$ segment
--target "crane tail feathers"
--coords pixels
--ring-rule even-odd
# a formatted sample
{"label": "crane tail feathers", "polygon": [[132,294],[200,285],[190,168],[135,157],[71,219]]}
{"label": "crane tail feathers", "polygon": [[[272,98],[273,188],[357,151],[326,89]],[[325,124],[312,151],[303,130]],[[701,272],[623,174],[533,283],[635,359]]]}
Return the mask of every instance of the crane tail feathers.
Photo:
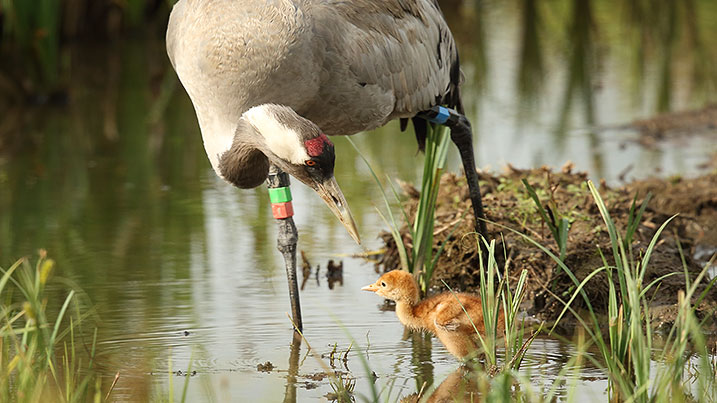
{"label": "crane tail feathers", "polygon": [[427,126],[428,122],[425,119],[417,117],[411,118],[413,124],[419,151],[423,152],[425,150],[425,146],[427,131]]}

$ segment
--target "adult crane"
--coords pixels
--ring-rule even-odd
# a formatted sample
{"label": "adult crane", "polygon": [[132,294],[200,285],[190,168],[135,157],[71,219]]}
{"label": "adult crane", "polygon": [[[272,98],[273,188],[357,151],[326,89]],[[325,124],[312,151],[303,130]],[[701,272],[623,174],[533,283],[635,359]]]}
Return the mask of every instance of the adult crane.
{"label": "adult crane", "polygon": [[453,143],[458,147],[467,179],[478,233],[486,234],[474,157],[471,127],[463,112],[459,88],[461,76],[456,45],[436,0],[180,0],[174,5],[169,21],[166,39],[169,58],[194,106],[208,157],[215,173],[238,188],[253,188],[268,180],[274,216],[279,219],[279,248],[286,261],[292,312],[300,328],[301,322],[295,271],[296,230],[292,218],[287,173],[315,190],[359,244],[359,235],[345,199],[334,177],[334,146],[326,135],[349,135],[381,126],[394,119],[400,119],[402,131],[412,119],[420,149],[425,142],[427,122],[448,125]]}

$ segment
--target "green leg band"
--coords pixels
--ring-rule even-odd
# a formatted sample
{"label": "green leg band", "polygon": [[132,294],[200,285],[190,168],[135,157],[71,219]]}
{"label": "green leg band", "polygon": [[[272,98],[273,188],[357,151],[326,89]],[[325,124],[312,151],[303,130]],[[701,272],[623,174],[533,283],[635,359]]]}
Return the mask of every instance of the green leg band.
{"label": "green leg band", "polygon": [[282,203],[292,201],[291,191],[289,187],[282,187],[278,188],[272,188],[268,189],[269,191],[270,203]]}

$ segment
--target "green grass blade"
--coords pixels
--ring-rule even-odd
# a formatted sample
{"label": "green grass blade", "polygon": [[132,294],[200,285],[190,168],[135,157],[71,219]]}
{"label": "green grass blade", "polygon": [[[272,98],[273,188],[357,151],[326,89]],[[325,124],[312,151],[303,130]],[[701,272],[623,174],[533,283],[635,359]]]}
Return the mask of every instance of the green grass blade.
{"label": "green grass blade", "polygon": [[557,244],[560,242],[560,238],[558,229],[553,221],[549,217],[538,196],[537,193],[532,185],[530,185],[526,178],[521,179],[521,180],[527,190],[528,194],[535,204],[538,212],[544,222],[549,228]]}
{"label": "green grass blade", "polygon": [[185,380],[183,386],[182,394],[181,397],[180,402],[183,403],[186,401],[188,387],[191,376],[191,370],[193,362],[192,354],[194,353],[190,354],[190,358],[187,370],[185,376]]}
{"label": "green grass blade", "polygon": [[382,212],[377,208],[377,212],[382,220],[391,230],[391,234],[396,244],[397,250],[398,251],[402,269],[410,272],[410,262],[408,259],[408,255],[400,233],[398,229],[390,224]]}
{"label": "green grass blade", "polygon": [[662,224],[656,232],[652,238],[647,248],[641,264],[641,269],[639,273],[639,277],[640,279],[644,278],[645,271],[648,266],[650,259],[652,253],[658,240],[660,235],[665,228],[677,215],[673,215]]}
{"label": "green grass blade", "polygon": [[606,269],[604,266],[593,271],[587,276],[583,280],[578,286],[576,290],[573,293],[571,297],[565,305],[565,306],[561,312],[558,316],[554,324],[549,333],[552,333],[555,328],[560,321],[567,310],[577,296],[582,290],[585,285],[589,281],[596,275]]}
{"label": "green grass blade", "polygon": [[50,344],[54,344],[58,331],[66,310],[70,302],[75,294],[75,290],[71,290],[64,302],[56,320],[54,328],[50,339],[51,343]]}
{"label": "green grass blade", "polygon": [[[24,262],[24,258],[17,261],[6,271],[1,268],[0,267],[0,271],[2,271],[3,275],[0,279],[0,294],[2,294],[3,289],[10,280],[14,281],[12,277],[13,272]],[[19,284],[15,283],[18,287],[19,287]]]}
{"label": "green grass blade", "polygon": [[[370,172],[382,195],[390,222],[390,224],[386,218],[379,210],[379,214],[383,220],[389,227],[391,230],[391,234],[396,244],[403,269],[412,272],[412,260],[408,260],[408,254],[402,238],[400,234],[400,228],[397,223],[394,215],[392,211],[391,206],[383,186],[382,185],[371,165],[351,139],[347,137],[346,140],[353,146],[360,158],[364,161]],[[393,187],[391,186],[397,201],[398,199],[398,195]],[[406,216],[405,210],[403,215]]]}

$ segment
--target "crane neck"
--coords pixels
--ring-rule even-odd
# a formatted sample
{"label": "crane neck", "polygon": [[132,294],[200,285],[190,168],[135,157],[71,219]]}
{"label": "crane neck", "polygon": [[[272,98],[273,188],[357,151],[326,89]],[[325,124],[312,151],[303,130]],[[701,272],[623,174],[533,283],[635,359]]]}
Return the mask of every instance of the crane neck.
{"label": "crane neck", "polygon": [[269,163],[273,164],[296,177],[298,167],[303,166],[311,157],[308,153],[306,144],[317,138],[327,142],[326,136],[321,137],[321,133],[318,127],[310,121],[300,116],[290,107],[272,104],[263,104],[249,109],[243,113],[237,122],[232,136],[221,143],[217,143],[220,147],[216,156],[217,160],[211,163],[220,176],[240,188],[250,188],[258,186],[266,179]]}
{"label": "crane neck", "polygon": [[237,187],[242,188],[253,188],[261,185],[266,178],[268,174],[270,162],[268,156],[271,155],[268,151],[262,137],[251,124],[240,118],[230,147],[218,156],[218,160],[215,169],[220,176]]}

